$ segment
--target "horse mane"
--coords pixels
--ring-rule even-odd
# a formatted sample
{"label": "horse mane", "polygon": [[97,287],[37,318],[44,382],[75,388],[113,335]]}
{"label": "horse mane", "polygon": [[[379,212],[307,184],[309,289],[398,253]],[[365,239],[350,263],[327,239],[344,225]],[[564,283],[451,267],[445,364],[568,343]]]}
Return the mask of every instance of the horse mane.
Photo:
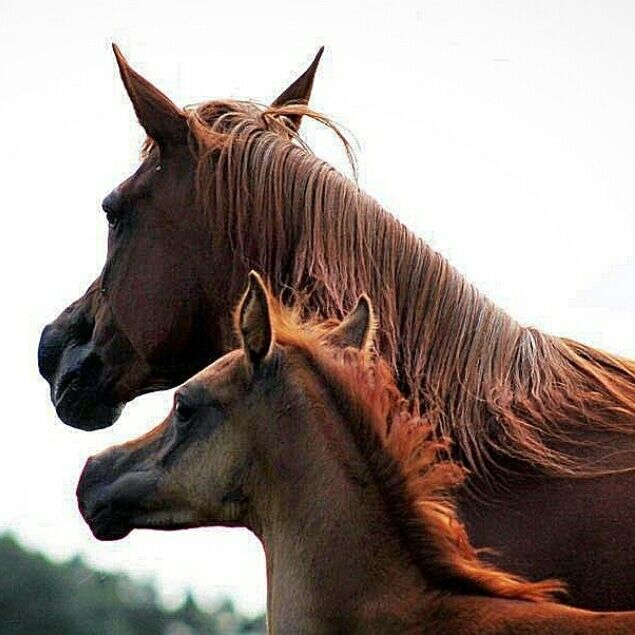
{"label": "horse mane", "polygon": [[[395,373],[399,387],[440,434],[453,439],[453,452],[475,475],[487,478],[494,468],[513,469],[518,464],[549,474],[573,476],[594,475],[611,471],[576,456],[574,450],[585,432],[635,433],[635,363],[579,343],[523,327],[466,281],[446,260],[408,230],[349,179],[311,153],[290,124],[288,116],[302,114],[336,131],[350,157],[350,146],[333,121],[303,105],[267,107],[248,102],[218,100],[188,109],[192,152],[196,161],[196,189],[201,212],[206,213],[213,247],[230,244],[235,256],[246,267],[266,272],[275,292],[292,300],[295,288],[307,291],[306,309],[339,319],[363,291],[372,297],[379,322],[379,349]],[[226,273],[231,293],[238,298],[244,284],[244,268],[231,266]]]}
{"label": "horse mane", "polygon": [[435,434],[434,423],[414,412],[411,404],[399,391],[388,363],[370,352],[349,348],[342,350],[327,338],[337,320],[320,321],[314,314],[307,321],[299,304],[287,309],[278,300],[270,299],[270,313],[276,342],[300,351],[325,387],[362,458],[368,466],[397,535],[428,583],[437,591],[535,601],[552,600],[554,593],[564,592],[564,586],[556,580],[532,582],[502,571],[483,561],[470,543],[465,528],[458,518],[452,491],[464,481],[465,470],[447,457],[448,441]]}

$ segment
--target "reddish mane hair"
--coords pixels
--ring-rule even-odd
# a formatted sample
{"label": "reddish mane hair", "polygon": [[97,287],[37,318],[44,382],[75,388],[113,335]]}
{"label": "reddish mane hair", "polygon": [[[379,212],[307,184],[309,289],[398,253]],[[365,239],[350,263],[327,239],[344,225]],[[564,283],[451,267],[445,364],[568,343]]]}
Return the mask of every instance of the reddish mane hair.
{"label": "reddish mane hair", "polygon": [[305,319],[300,307],[287,308],[269,296],[271,322],[276,342],[300,351],[326,387],[360,454],[367,464],[398,536],[426,579],[439,590],[504,598],[543,601],[552,599],[553,594],[565,590],[559,581],[529,582],[517,576],[499,570],[480,559],[457,515],[452,492],[464,479],[464,469],[447,458],[447,441],[435,434],[433,423],[413,412],[412,407],[398,389],[388,363],[372,353],[351,348],[342,349],[330,344],[329,333],[335,324],[333,320],[321,321],[316,317]]}
{"label": "reddish mane hair", "polygon": [[[266,108],[247,101],[209,102],[187,110],[191,145],[197,164],[196,186],[202,213],[207,213],[212,245],[231,242],[235,253],[248,267],[266,272],[275,292],[289,300],[293,289],[308,289],[306,308],[326,316],[341,317],[363,291],[374,300],[379,323],[379,349],[395,374],[400,388],[440,435],[452,438],[455,455],[475,473],[486,477],[493,465],[531,464],[537,470],[558,475],[592,475],[608,471],[573,455],[576,436],[585,432],[635,433],[635,362],[519,324],[480,293],[444,259],[338,171],[309,152],[289,123],[289,116],[305,115],[336,131],[350,155],[350,147],[331,120],[300,104]],[[243,276],[229,270],[231,291],[238,297],[244,283]]]}

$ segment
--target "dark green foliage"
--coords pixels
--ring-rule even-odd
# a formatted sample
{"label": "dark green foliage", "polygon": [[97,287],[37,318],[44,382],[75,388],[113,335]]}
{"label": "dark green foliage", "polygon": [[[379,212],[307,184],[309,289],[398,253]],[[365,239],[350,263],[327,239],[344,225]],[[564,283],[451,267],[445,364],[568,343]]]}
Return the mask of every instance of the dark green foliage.
{"label": "dark green foliage", "polygon": [[61,564],[53,563],[42,555],[30,552],[21,547],[10,534],[0,535],[0,634],[5,635],[253,635],[266,632],[264,617],[249,619],[239,614],[230,601],[225,601],[212,611],[200,609],[190,593],[178,609],[170,612],[160,605],[153,585],[135,582],[123,574],[101,573],[90,568],[78,557]]}

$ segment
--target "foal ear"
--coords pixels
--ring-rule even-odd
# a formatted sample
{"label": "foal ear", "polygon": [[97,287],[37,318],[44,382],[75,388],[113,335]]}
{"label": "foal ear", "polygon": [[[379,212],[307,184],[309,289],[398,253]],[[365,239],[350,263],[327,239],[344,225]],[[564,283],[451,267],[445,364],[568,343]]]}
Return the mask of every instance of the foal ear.
{"label": "foal ear", "polygon": [[179,108],[166,96],[147,80],[138,73],[129,65],[117,45],[113,43],[113,49],[123,83],[133,105],[135,112],[140,123],[148,135],[161,146],[170,143],[186,143],[188,132],[187,119],[183,110]]}
{"label": "foal ear", "polygon": [[376,328],[375,318],[371,302],[366,294],[362,294],[359,298],[355,307],[333,331],[329,335],[329,339],[335,344],[343,348],[348,347],[353,347],[362,350],[367,350],[372,346]]}
{"label": "foal ear", "polygon": [[[307,105],[311,95],[315,74],[324,50],[324,46],[322,46],[317,53],[314,59],[305,72],[301,75],[289,86],[272,102],[272,106],[279,107],[291,104],[300,104]],[[302,114],[293,114],[287,116],[296,131],[300,128]]]}
{"label": "foal ear", "polygon": [[256,366],[264,360],[270,352],[273,341],[273,332],[271,323],[269,303],[269,294],[259,274],[252,270],[249,274],[248,287],[241,302],[238,313],[238,327],[244,352],[252,366]]}

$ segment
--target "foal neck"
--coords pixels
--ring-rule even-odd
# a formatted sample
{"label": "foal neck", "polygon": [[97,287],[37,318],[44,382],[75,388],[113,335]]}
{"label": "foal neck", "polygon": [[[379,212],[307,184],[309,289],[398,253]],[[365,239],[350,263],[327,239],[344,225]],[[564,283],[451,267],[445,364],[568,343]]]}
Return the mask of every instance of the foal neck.
{"label": "foal neck", "polygon": [[[420,621],[426,604],[425,583],[420,570],[415,566],[393,528],[373,477],[351,438],[341,417],[330,405],[317,409],[300,396],[301,404],[280,420],[278,429],[268,430],[264,440],[267,455],[262,468],[264,472],[255,479],[259,485],[254,494],[257,533],[263,544],[267,561],[268,591],[268,616],[274,632],[314,633],[359,632],[403,633]],[[324,403],[325,395],[320,394],[312,403]],[[318,385],[312,385],[312,391],[325,393]]]}

